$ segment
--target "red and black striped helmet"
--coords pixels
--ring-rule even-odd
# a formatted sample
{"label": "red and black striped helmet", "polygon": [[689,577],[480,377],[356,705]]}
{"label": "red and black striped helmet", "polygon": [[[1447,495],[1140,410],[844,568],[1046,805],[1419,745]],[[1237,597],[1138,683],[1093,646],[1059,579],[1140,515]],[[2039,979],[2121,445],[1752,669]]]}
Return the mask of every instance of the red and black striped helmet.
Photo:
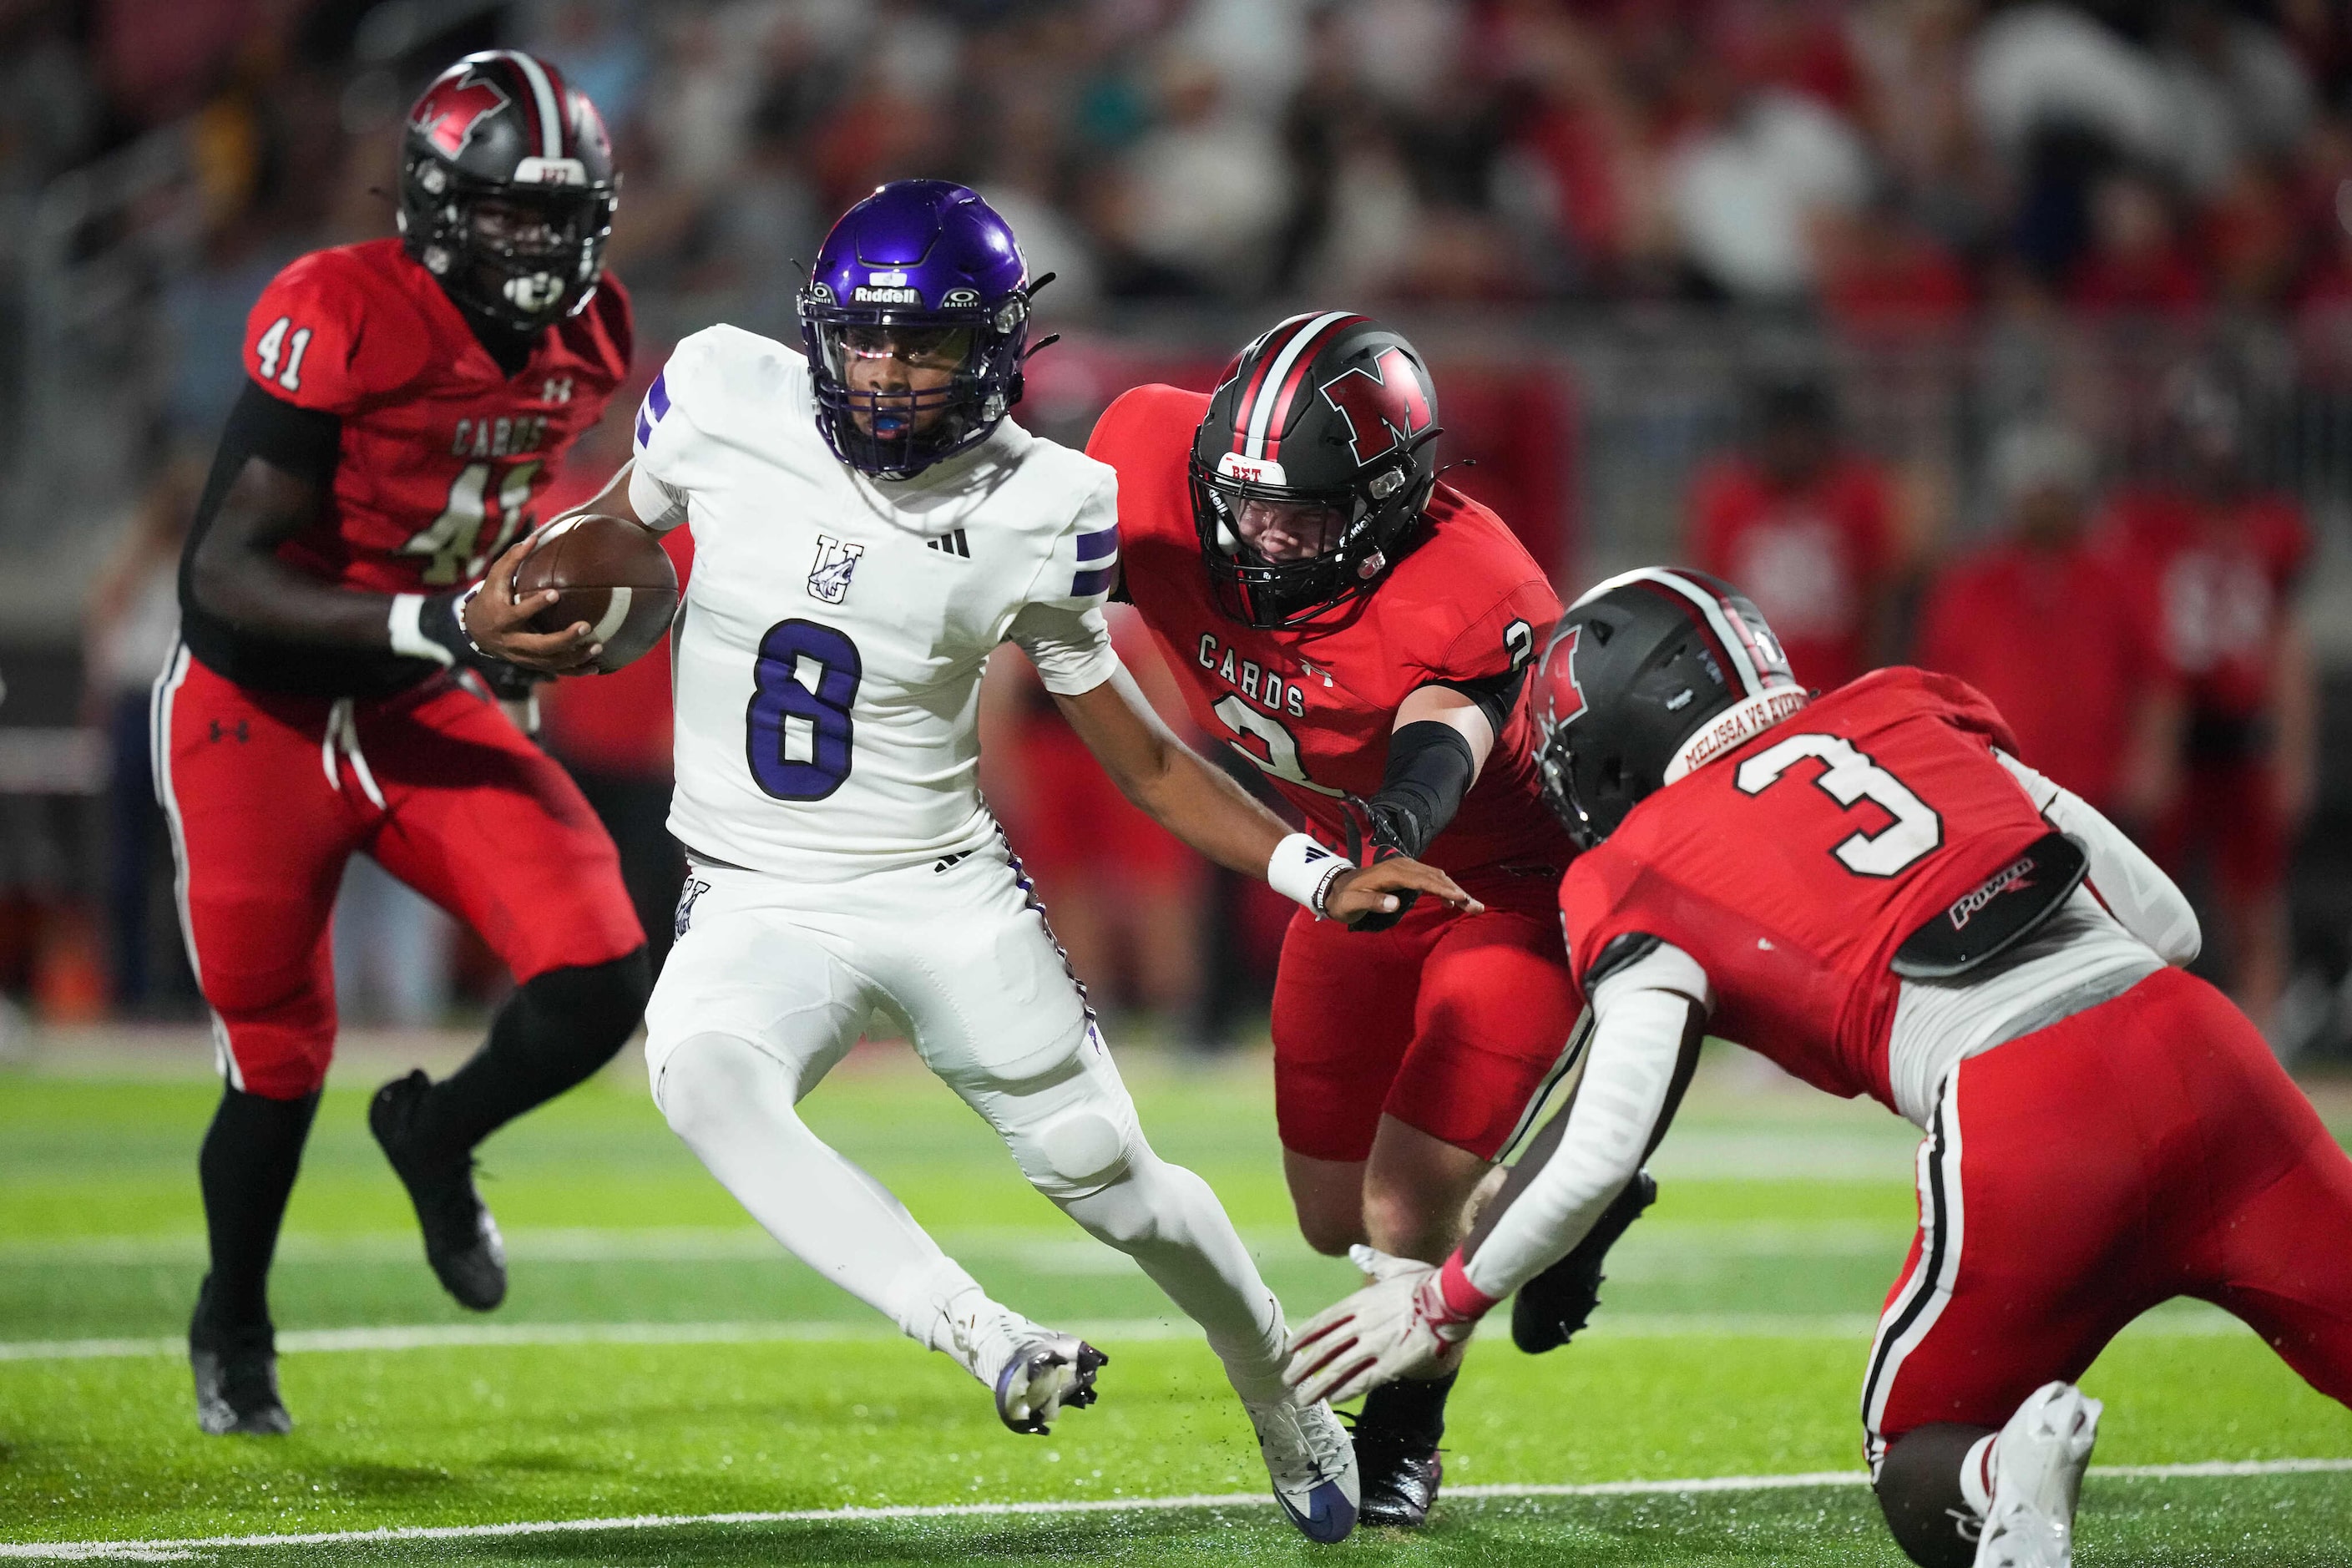
{"label": "red and black striped helmet", "polygon": [[[1435,392],[1423,358],[1403,337],[1359,314],[1333,310],[1293,315],[1252,342],[1228,368],[1195,435],[1190,463],[1193,512],[1202,553],[1220,607],[1229,616],[1257,627],[1282,627],[1309,620],[1369,591],[1408,547],[1435,481]],[[1244,540],[1239,525],[1242,508],[1253,500],[1328,506],[1340,523],[1333,542],[1313,557],[1279,563],[1262,556]]]}
{"label": "red and black striped helmet", "polygon": [[1705,574],[1685,569],[1643,568],[1610,579],[1583,595],[1561,617],[1535,677],[1530,701],[1541,739],[1538,760],[1546,802],[1580,846],[1589,848],[1609,837],[1640,801],[1801,709],[1809,698],[1793,677],[1780,644],[1756,606],[1732,585]]}
{"label": "red and black striped helmet", "polygon": [[583,309],[598,285],[618,191],[611,148],[603,119],[585,94],[568,84],[555,68],[521,50],[491,50],[467,56],[427,86],[409,113],[404,142],[399,225],[407,248],[460,306],[515,331],[533,331]]}

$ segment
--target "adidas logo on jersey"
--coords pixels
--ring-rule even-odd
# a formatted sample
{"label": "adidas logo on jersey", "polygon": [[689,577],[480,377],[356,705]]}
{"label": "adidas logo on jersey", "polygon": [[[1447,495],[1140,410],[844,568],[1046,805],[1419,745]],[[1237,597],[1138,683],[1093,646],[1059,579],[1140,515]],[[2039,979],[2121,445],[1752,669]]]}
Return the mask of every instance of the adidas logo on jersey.
{"label": "adidas logo on jersey", "polygon": [[924,541],[927,547],[949,555],[970,559],[971,552],[966,532],[961,527],[946,535]]}
{"label": "adidas logo on jersey", "polygon": [[857,563],[864,553],[864,545],[849,543],[820,534],[816,558],[807,580],[807,591],[813,596],[827,604],[839,605],[845,601]]}

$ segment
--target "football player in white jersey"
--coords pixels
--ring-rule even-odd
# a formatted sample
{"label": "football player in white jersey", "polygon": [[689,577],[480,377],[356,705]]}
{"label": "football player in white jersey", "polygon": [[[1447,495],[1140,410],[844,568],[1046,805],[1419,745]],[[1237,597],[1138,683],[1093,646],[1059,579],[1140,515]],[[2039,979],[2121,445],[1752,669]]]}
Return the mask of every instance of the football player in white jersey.
{"label": "football player in white jersey", "polygon": [[[589,506],[664,530],[691,519],[698,556],[674,636],[677,784],[669,826],[690,857],[672,949],[646,1016],[653,1094],[672,1126],[780,1243],[990,1385],[1009,1427],[1042,1434],[1061,1407],[1090,1404],[1101,1353],[991,1300],[878,1183],[814,1137],[793,1109],[880,1012],[902,1027],[925,1062],[997,1129],[1030,1182],[1093,1235],[1131,1257],[1204,1331],[1252,1417],[1280,1502],[1310,1538],[1336,1542],[1352,1529],[1358,1495],[1352,1446],[1327,1404],[1300,1402],[1282,1384],[1282,1312],[1206,1183],[1156,1155],[1020,866],[976,790],[978,689],[988,653],[1007,639],[1022,645],[1076,729],[1131,799],[1205,854],[1340,920],[1395,909],[1403,891],[1476,907],[1444,873],[1405,858],[1359,868],[1286,828],[1159,723],[1113,652],[1099,607],[1116,578],[1118,537],[1112,470],[1014,425],[1032,284],[1008,226],[971,191],[940,181],[886,184],[835,226],[801,298],[803,352],[723,325],[681,342],[644,400],[632,464]],[[520,629],[537,603],[512,604],[509,559],[467,622],[487,650],[555,671],[590,656],[585,626],[544,638]]]}

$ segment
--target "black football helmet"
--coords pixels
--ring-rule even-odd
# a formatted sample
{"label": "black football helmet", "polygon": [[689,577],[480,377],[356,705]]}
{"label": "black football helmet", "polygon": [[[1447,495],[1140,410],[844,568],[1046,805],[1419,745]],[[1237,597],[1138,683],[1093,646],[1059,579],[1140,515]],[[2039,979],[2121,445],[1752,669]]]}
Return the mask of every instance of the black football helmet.
{"label": "black football helmet", "polygon": [[[1422,356],[1402,336],[1359,314],[1327,312],[1293,315],[1251,342],[1227,369],[1195,434],[1190,463],[1192,510],[1204,560],[1220,608],[1231,618],[1262,629],[1295,626],[1367,593],[1407,547],[1435,482],[1436,399]],[[1246,542],[1239,527],[1244,508],[1252,500],[1328,507],[1337,529],[1320,552],[1294,562],[1270,560]]]}
{"label": "black football helmet", "polygon": [[1580,846],[1589,849],[1608,837],[1640,800],[1798,710],[1807,700],[1774,634],[1753,604],[1730,584],[1695,570],[1644,568],[1612,578],[1585,594],[1562,616],[1536,674],[1531,701],[1541,737],[1539,765],[1546,802]]}
{"label": "black football helmet", "polygon": [[491,50],[467,56],[441,74],[422,94],[409,114],[404,136],[398,222],[407,249],[462,307],[517,331],[535,331],[584,308],[597,288],[618,194],[610,143],[602,118],[585,94],[570,86],[554,68],[520,50]]}

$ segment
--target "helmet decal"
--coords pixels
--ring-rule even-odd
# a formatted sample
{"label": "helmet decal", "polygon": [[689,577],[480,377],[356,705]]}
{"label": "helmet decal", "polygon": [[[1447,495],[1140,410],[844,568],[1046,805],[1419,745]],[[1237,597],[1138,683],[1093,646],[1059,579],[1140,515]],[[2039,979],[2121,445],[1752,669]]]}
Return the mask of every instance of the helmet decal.
{"label": "helmet decal", "polygon": [[1620,574],[1591,589],[1576,602],[1579,606],[1631,584],[1646,584],[1681,597],[1698,609],[1721,654],[1739,683],[1742,696],[1759,695],[1769,686],[1793,684],[1777,638],[1759,620],[1752,625],[1739,606],[1705,584],[1696,574],[1664,568],[1641,568]]}
{"label": "helmet decal", "polygon": [[1574,668],[1574,659],[1583,628],[1581,625],[1571,625],[1566,629],[1545,659],[1541,673],[1547,682],[1544,694],[1549,706],[1547,723],[1555,726],[1566,724],[1580,717],[1586,709],[1586,699]]}
{"label": "helmet decal", "polygon": [[509,103],[509,96],[478,70],[470,70],[453,82],[435,86],[417,102],[410,122],[413,131],[429,140],[441,153],[453,159],[461,154],[478,127]]}
{"label": "helmet decal", "polygon": [[1234,450],[1252,458],[1278,458],[1282,432],[1288,423],[1287,411],[1319,349],[1342,328],[1367,320],[1350,312],[1329,312],[1319,315],[1294,317],[1269,332],[1250,384],[1244,390],[1234,414]]}
{"label": "helmet decal", "polygon": [[519,67],[531,91],[542,145],[541,156],[550,160],[563,156],[563,118],[559,107],[560,86],[553,70],[526,52],[512,51],[513,62]]}
{"label": "helmet decal", "polygon": [[1320,395],[1346,421],[1350,433],[1350,447],[1359,464],[1370,465],[1433,426],[1433,415],[1411,362],[1400,348],[1388,348],[1374,358],[1370,367],[1353,366],[1322,385]]}

